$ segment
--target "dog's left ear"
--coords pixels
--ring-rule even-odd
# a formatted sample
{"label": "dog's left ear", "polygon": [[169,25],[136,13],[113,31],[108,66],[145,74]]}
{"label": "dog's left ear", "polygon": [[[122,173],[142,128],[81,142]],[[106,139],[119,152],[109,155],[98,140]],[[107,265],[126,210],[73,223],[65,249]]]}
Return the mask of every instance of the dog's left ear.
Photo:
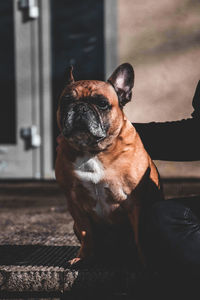
{"label": "dog's left ear", "polygon": [[121,64],[113,73],[109,78],[107,81],[113,86],[118,96],[119,102],[120,107],[122,108],[125,104],[131,100],[132,93],[132,89],[134,85],[134,71],[132,66],[128,63],[123,63],[125,64]]}
{"label": "dog's left ear", "polygon": [[73,66],[72,65],[70,66],[69,67],[66,72],[65,76],[66,80],[66,83],[67,85],[72,83],[75,82],[73,75]]}

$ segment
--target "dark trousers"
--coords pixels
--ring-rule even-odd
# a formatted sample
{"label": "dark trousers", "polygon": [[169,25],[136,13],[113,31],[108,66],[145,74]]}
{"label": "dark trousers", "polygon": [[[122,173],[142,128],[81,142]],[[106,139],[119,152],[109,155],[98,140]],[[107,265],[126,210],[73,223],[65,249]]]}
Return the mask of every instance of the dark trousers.
{"label": "dark trousers", "polygon": [[141,224],[141,243],[145,254],[147,266],[145,273],[145,280],[143,275],[138,290],[139,299],[147,299],[147,295],[153,295],[154,299],[176,299],[176,300],[188,298],[189,299],[199,299],[200,295],[200,197],[193,198],[181,199],[165,200],[155,203],[144,212]]}
{"label": "dark trousers", "polygon": [[144,241],[144,247],[146,250],[146,254],[148,262],[152,267],[157,269],[160,273],[172,278],[182,278],[187,281],[195,278],[200,280],[200,197],[194,197],[189,199],[180,199],[166,200],[155,203],[148,211],[144,219],[143,233]]}

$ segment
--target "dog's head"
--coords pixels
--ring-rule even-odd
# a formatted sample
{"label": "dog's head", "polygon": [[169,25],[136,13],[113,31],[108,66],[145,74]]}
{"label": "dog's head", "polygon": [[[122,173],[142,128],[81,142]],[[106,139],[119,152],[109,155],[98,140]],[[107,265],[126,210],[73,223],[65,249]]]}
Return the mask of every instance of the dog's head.
{"label": "dog's head", "polygon": [[112,143],[114,138],[118,136],[124,121],[123,106],[131,100],[133,84],[134,84],[134,72],[132,66],[126,63],[119,66],[113,73],[106,82],[93,80],[87,80],[75,81],[72,72],[72,66],[69,70],[67,76],[67,82],[59,100],[59,104],[57,114],[58,125],[63,135],[70,144],[76,149],[87,152],[94,151],[99,151],[103,150]]}

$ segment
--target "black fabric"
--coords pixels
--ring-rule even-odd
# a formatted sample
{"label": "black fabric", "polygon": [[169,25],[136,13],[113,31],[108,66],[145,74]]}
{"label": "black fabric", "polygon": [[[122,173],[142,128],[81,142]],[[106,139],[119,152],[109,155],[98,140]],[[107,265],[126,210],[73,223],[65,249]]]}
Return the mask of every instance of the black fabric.
{"label": "black fabric", "polygon": [[151,158],[155,160],[178,161],[193,161],[200,160],[200,143],[199,139],[200,119],[200,82],[199,80],[193,99],[192,103],[194,110],[192,114],[192,118],[185,119],[171,122],[162,122],[140,123],[133,123],[134,126],[139,134],[141,138],[145,148],[151,157]]}
{"label": "black fabric", "polygon": [[133,124],[139,134],[141,138],[145,148],[153,160],[180,161],[193,161],[200,160],[200,143],[199,136],[200,122],[200,118],[192,118],[173,122],[155,123],[155,122],[144,124],[135,123]]}
{"label": "black fabric", "polygon": [[[191,293],[190,282],[194,288],[199,286],[200,274],[200,196],[191,198],[166,200],[160,201],[147,208],[141,219],[141,227],[140,237],[143,250],[149,267],[155,269],[166,278],[165,282],[178,287],[177,291],[185,291],[184,287],[189,287],[189,293]],[[194,111],[191,118],[172,122],[154,122],[145,124],[137,123],[133,123],[140,136],[147,151],[153,160],[180,161],[195,161],[200,160],[200,144],[199,140],[200,118],[200,82],[199,80],[192,103]]]}
{"label": "black fabric", "polygon": [[162,273],[182,277],[189,280],[191,278],[196,278],[200,279],[200,196],[193,199],[182,199],[184,200],[177,199],[158,202],[154,204],[149,212],[148,219],[148,226],[145,225],[145,231],[146,237],[145,239],[147,256],[154,266]]}
{"label": "black fabric", "polygon": [[193,99],[192,103],[194,110],[194,112],[192,114],[193,118],[200,118],[200,80],[197,85],[195,93]]}

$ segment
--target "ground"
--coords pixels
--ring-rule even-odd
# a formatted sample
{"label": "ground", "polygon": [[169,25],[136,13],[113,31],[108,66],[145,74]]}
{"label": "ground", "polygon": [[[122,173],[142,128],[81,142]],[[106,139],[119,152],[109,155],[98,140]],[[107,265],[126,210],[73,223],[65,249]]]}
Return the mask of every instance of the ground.
{"label": "ground", "polygon": [[[95,291],[96,296],[100,291],[104,291],[104,296],[111,294],[116,296],[112,299],[128,299],[127,292],[134,291],[138,289],[138,277],[141,281],[141,272],[117,264],[111,267],[96,263],[91,266],[85,266],[79,269],[69,269],[67,261],[76,255],[79,244],[73,232],[73,221],[67,209],[66,200],[63,194],[58,187],[55,181],[47,182],[43,181],[25,182],[0,182],[0,226],[1,230],[0,241],[0,298],[5,300],[8,296],[14,299],[23,295],[27,299],[38,299],[41,294],[45,296],[44,298],[56,297],[60,298],[67,293],[81,291],[81,294],[86,291]],[[200,184],[199,180],[191,180],[180,181],[182,180],[172,180],[164,181],[164,190],[166,198],[200,195]],[[157,274],[151,274],[147,281],[145,276],[144,281],[145,287],[144,292],[152,292],[152,287],[155,287],[157,292]],[[38,293],[36,298],[33,297],[34,293]],[[146,286],[149,279],[151,284]]]}

